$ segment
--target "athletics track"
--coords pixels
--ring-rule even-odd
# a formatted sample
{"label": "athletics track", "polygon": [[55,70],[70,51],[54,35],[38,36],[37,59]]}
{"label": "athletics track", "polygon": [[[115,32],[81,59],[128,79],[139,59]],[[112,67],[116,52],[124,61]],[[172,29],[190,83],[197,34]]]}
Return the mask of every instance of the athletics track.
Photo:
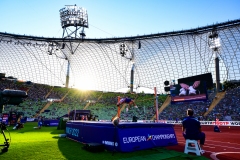
{"label": "athletics track", "polygon": [[[205,150],[205,153],[201,156],[214,160],[240,160],[240,127],[238,126],[230,126],[232,127],[226,126],[221,126],[219,127],[221,132],[214,132],[213,130],[214,126],[202,126],[202,130],[206,135],[206,139],[204,147],[201,149]],[[178,144],[179,145],[166,147],[168,149],[177,151],[182,152],[184,152],[185,141],[182,135],[181,125],[175,124],[174,127],[176,134],[178,142]]]}

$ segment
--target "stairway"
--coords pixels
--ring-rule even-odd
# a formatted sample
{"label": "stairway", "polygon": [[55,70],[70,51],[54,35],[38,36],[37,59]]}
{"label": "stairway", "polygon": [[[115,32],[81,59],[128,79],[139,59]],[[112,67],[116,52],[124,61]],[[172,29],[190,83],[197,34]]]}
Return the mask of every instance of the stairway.
{"label": "stairway", "polygon": [[203,116],[204,116],[204,117],[208,115],[219,102],[225,97],[226,91],[224,92],[219,92],[217,93],[215,98],[213,100],[207,111],[205,112]]}
{"label": "stairway", "polygon": [[37,118],[38,116],[39,115],[47,109],[47,108],[54,102],[50,101],[40,110],[40,112],[35,115],[34,118]]}
{"label": "stairway", "polygon": [[[158,114],[160,114],[171,102],[171,97],[169,94],[168,96],[160,108],[159,107]],[[153,121],[156,117],[156,113],[152,118]]]}

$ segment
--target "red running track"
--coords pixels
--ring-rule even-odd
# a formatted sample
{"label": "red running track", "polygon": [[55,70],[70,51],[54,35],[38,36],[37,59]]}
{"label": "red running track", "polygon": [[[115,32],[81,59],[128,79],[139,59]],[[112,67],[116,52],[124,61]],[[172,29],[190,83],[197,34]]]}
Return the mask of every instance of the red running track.
{"label": "red running track", "polygon": [[[206,135],[206,139],[205,144],[202,149],[206,151],[205,152],[202,156],[214,160],[240,160],[240,127],[235,127],[221,126],[219,127],[221,132],[213,132],[214,126],[202,126],[202,130]],[[180,152],[184,152],[185,142],[185,140],[182,135],[182,129],[180,125],[176,125],[174,126],[175,132],[178,140],[178,144],[179,145],[166,147],[168,149],[175,150]]]}

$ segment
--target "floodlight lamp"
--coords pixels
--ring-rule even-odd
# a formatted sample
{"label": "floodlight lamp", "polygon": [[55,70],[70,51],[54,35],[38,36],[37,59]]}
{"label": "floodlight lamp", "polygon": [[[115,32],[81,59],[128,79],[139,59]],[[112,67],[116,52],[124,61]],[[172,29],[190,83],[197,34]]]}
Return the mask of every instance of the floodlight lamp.
{"label": "floodlight lamp", "polygon": [[83,37],[85,37],[87,35],[83,32],[82,32],[79,34]]}
{"label": "floodlight lamp", "polygon": [[215,38],[219,37],[217,36],[219,35],[215,32],[214,32],[210,34],[209,37],[210,39]]}
{"label": "floodlight lamp", "polygon": [[209,39],[209,48],[213,50],[213,51],[217,51],[221,46],[221,44],[220,39],[216,30],[216,28],[213,28],[212,32],[210,33],[208,37]]}
{"label": "floodlight lamp", "polygon": [[64,49],[65,47],[65,43],[62,43],[62,45],[61,49]]}
{"label": "floodlight lamp", "polygon": [[123,58],[125,56],[127,51],[129,50],[126,49],[126,45],[123,43],[121,43],[119,47],[120,51],[120,53],[122,56]]}
{"label": "floodlight lamp", "polygon": [[138,49],[141,49],[141,41],[139,41],[138,45]]}
{"label": "floodlight lamp", "polygon": [[220,38],[213,38],[215,39],[211,39],[210,42],[210,48],[213,49],[219,49],[217,48],[221,47],[221,45]]}
{"label": "floodlight lamp", "polygon": [[209,35],[210,40],[211,39],[216,38],[218,38],[218,36],[217,29],[214,27]]}
{"label": "floodlight lamp", "polygon": [[65,7],[59,10],[60,14],[60,19],[62,27],[63,28],[65,28],[71,26],[77,26],[84,27],[88,28],[88,17],[87,10],[81,7],[79,7],[75,5],[66,5]]}
{"label": "floodlight lamp", "polygon": [[165,86],[168,86],[169,85],[169,81],[166,80],[164,83]]}

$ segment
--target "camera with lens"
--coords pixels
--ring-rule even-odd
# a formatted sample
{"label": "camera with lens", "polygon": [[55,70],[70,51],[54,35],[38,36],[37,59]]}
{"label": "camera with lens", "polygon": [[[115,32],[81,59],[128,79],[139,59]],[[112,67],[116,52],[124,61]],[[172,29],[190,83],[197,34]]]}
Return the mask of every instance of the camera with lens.
{"label": "camera with lens", "polygon": [[2,131],[7,129],[7,128],[5,123],[1,123],[0,121],[0,130],[2,130]]}
{"label": "camera with lens", "polygon": [[[4,105],[9,105],[7,104],[14,105],[18,105],[23,102],[23,99],[27,97],[27,92],[20,90],[5,89],[1,92],[0,93],[0,113],[2,113],[4,109]],[[1,122],[0,123],[0,131],[2,134],[5,140],[4,144],[0,144],[0,146],[2,146],[5,148],[1,149],[2,153],[7,152],[10,145],[9,140],[10,139],[7,139],[5,135],[4,130],[7,130],[7,127],[5,123]]]}

